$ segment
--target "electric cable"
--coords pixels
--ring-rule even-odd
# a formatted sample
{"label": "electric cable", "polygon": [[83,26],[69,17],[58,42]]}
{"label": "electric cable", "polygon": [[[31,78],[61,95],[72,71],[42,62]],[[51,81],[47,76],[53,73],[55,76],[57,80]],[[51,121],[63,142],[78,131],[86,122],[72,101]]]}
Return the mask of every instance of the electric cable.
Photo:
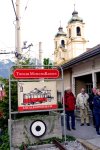
{"label": "electric cable", "polygon": [[15,8],[13,0],[11,0],[13,8],[16,18],[17,21],[18,19]]}
{"label": "electric cable", "polygon": [[29,0],[27,0],[26,7],[25,5],[24,12],[21,19],[23,19],[28,6]]}

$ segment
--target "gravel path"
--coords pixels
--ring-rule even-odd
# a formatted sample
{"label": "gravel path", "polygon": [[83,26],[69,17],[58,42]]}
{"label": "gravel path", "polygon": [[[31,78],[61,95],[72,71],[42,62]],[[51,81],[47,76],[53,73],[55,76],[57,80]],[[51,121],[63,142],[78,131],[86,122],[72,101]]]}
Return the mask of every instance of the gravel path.
{"label": "gravel path", "polygon": [[[80,143],[76,141],[71,141],[73,142],[67,142],[67,144],[65,146],[67,150],[85,150],[87,149],[83,147]],[[38,148],[34,147],[28,150],[58,150],[60,149],[54,146],[45,147],[45,144],[43,149],[43,146],[41,149],[41,146],[37,147]]]}
{"label": "gravel path", "polygon": [[68,142],[67,146],[66,144],[66,149],[69,150],[85,150],[87,149],[83,147],[82,144],[78,143],[80,142],[74,141],[72,142]]}

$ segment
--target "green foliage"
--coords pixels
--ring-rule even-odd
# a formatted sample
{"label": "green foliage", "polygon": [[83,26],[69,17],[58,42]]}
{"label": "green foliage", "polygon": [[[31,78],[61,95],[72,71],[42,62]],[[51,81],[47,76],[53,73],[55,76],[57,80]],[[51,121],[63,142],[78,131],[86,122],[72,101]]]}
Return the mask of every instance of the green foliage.
{"label": "green foliage", "polygon": [[9,145],[9,138],[7,128],[6,131],[5,129],[3,133],[0,137],[0,139],[1,143],[0,146],[0,150],[10,150]]}
{"label": "green foliage", "polygon": [[24,150],[26,146],[26,148],[29,146],[23,143],[22,144],[19,148],[20,150]]}
{"label": "green foliage", "polygon": [[[22,144],[19,148],[20,150],[24,150],[24,144],[28,149],[28,146],[43,145],[44,144],[53,144],[53,141],[56,140],[61,143],[64,142],[65,142],[65,138],[63,135],[62,139],[58,138],[59,137],[54,137],[41,140],[42,139],[38,139],[37,142],[33,143],[35,144],[30,145],[22,143]],[[75,137],[66,135],[66,141],[75,141],[76,140]]]}
{"label": "green foliage", "polygon": [[0,101],[0,112],[3,112],[3,115],[0,119],[0,127],[3,128],[7,127],[9,114],[9,89],[8,91],[9,87],[9,84],[8,79],[4,79],[0,80],[1,81],[3,81],[1,82],[5,84],[5,89],[6,95],[3,100],[4,101]]}
{"label": "green foliage", "polygon": [[48,58],[44,58],[43,63],[45,69],[53,68],[52,67],[52,65],[54,64],[50,63],[50,59]]}
{"label": "green foliage", "polygon": [[[3,112],[3,115],[0,119],[0,127],[2,128],[6,128],[8,123],[9,113],[9,84],[8,79],[5,79],[4,84],[5,82],[5,89],[6,95],[3,100],[3,101],[0,102],[0,111]],[[11,97],[12,109],[11,107],[12,111],[16,111],[17,109],[17,83],[16,82],[12,82],[11,85]]]}
{"label": "green foliage", "polygon": [[58,104],[58,108],[63,108],[63,106],[61,102],[59,101],[56,103]]}
{"label": "green foliage", "polygon": [[34,145],[38,145],[47,144],[52,144],[53,142],[53,140],[58,140],[56,141],[62,142],[62,139],[61,139],[57,137],[54,137],[46,139],[42,140],[37,141],[39,142],[34,143]]}
{"label": "green foliage", "polygon": [[[72,136],[66,135],[66,141],[75,141],[76,139],[76,138]],[[65,140],[65,137],[63,135],[62,142]]]}
{"label": "green foliage", "polygon": [[26,68],[27,65],[33,65],[34,66],[35,65],[33,61],[32,63],[29,57],[27,60],[26,58],[26,60],[19,63],[21,67],[22,65],[24,69],[25,68]]}
{"label": "green foliage", "polygon": [[12,111],[16,111],[18,107],[18,96],[17,92],[18,94],[17,87],[17,82],[12,82],[11,85],[11,107],[12,105],[11,109]]}

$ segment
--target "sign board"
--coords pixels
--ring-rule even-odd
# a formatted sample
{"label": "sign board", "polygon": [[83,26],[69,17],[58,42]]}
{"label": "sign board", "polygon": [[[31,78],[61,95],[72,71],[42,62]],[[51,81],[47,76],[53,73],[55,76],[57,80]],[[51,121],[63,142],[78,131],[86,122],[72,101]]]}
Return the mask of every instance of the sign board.
{"label": "sign board", "polygon": [[41,81],[39,82],[18,82],[18,111],[22,111],[35,110],[42,110],[53,109],[57,109],[57,98],[56,85],[56,81],[48,81],[50,82],[44,81],[46,82]]}
{"label": "sign board", "polygon": [[51,78],[55,79],[59,77],[59,71],[56,69],[31,69],[27,68],[25,69],[15,69],[13,73],[13,76],[17,79],[34,79],[47,78]]}

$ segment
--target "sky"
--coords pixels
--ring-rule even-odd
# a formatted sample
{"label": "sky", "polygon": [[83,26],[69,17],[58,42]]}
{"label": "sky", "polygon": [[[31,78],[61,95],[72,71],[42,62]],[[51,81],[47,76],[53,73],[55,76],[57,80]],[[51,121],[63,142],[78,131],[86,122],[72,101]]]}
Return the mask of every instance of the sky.
{"label": "sky", "polygon": [[[31,49],[32,55],[38,57],[38,45],[41,40],[42,43],[43,57],[48,57],[53,58],[54,48],[54,38],[57,32],[58,32],[58,28],[60,25],[60,20],[64,31],[66,32],[66,27],[68,22],[72,16],[72,13],[74,9],[74,5],[75,3],[75,8],[78,12],[79,13],[79,17],[83,18],[83,20],[85,24],[85,36],[88,41],[89,39],[89,42],[87,46],[89,48],[94,46],[100,43],[100,15],[99,17],[100,11],[100,0],[20,0],[21,24],[21,41],[27,41],[27,44],[33,43],[33,47],[31,47]],[[15,15],[13,9],[11,0],[2,0],[0,4],[0,49],[4,51],[5,50],[9,52],[14,51],[15,51]],[[5,55],[3,53],[1,57],[5,57],[3,58],[9,57],[9,55]],[[17,0],[13,0],[15,4],[16,1]],[[11,55],[12,58],[15,55]],[[28,7],[25,9],[26,5]]]}

